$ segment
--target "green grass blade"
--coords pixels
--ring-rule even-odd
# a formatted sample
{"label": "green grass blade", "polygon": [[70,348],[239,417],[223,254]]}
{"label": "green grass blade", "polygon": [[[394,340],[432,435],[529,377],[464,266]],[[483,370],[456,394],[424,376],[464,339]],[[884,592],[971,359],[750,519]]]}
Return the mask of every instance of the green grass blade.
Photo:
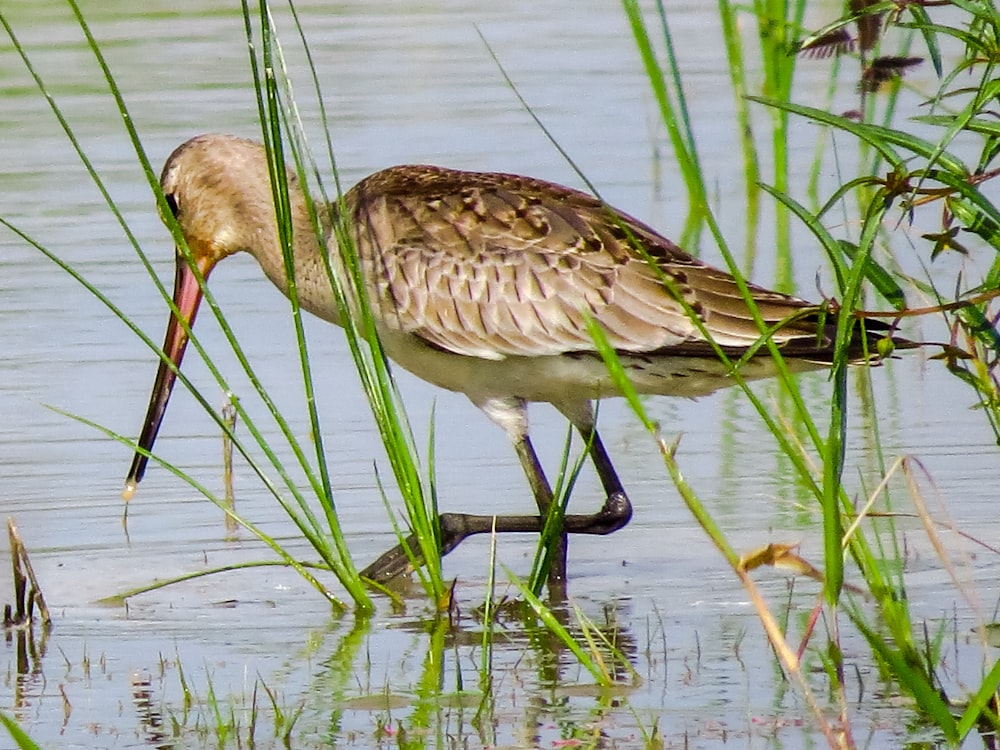
{"label": "green grass blade", "polygon": [[[289,553],[278,541],[251,522],[241,516],[221,498],[217,496],[192,477],[177,467],[153,454],[148,456],[159,465],[187,483],[200,494],[218,507],[231,518],[256,536],[278,555],[280,559],[316,588],[334,607],[341,611],[346,609],[345,605],[324,585],[309,572],[304,565]],[[49,407],[61,415],[79,422],[122,444],[135,448],[134,442],[93,421],[67,411]],[[279,496],[279,500],[288,514],[307,538],[309,530],[302,520]],[[331,564],[330,569],[336,571]]]}
{"label": "green grass blade", "polygon": [[[121,93],[117,87],[114,76],[102,54],[99,44],[92,34],[78,6],[70,0],[70,5],[107,82],[140,162],[157,198],[162,214],[166,216],[170,215],[156,177],[147,159]],[[171,305],[170,296],[153,272],[152,268],[114,203],[110,198],[101,180],[80,147],[68,123],[62,115],[53,97],[48,94],[45,84],[34,71],[23,49],[18,46],[26,65],[31,72],[39,88],[46,97],[54,113],[98,188],[104,196],[109,208],[118,220],[160,293]],[[252,382],[272,413],[276,416],[298,457],[302,460],[302,453],[287,427],[266,395],[246,361],[210,292],[206,291],[205,300],[214,313]],[[275,455],[261,438],[248,415],[244,412],[241,417],[290,488],[295,492],[293,483],[278,461]],[[225,381],[201,347],[195,335],[190,337],[192,345],[199,353],[220,385],[228,391]],[[187,253],[177,222],[168,222],[179,247]],[[215,417],[215,411],[200,394],[195,394],[205,409]],[[155,344],[142,335],[143,340],[162,358],[163,354]],[[182,375],[181,379],[190,390],[192,386]],[[124,321],[124,317],[111,306],[116,315]],[[305,507],[303,499],[298,497],[300,506]],[[5,28],[12,34],[10,27],[5,22]],[[308,472],[308,466],[304,464],[303,468]],[[274,491],[273,485],[267,484]]]}
{"label": "green grass blade", "polygon": [[[192,572],[126,590],[114,595],[98,600],[98,604],[117,606],[123,604],[127,599],[181,583],[223,573],[252,569],[270,567],[295,568],[288,560],[258,560],[239,563],[229,564]],[[304,569],[309,568],[326,572],[330,572],[329,566],[321,563],[301,561],[294,561]],[[347,611],[346,606],[337,599],[339,611]],[[247,524],[241,518],[240,523],[252,531],[255,528]]]}
{"label": "green grass blade", "polygon": [[[312,218],[318,239],[325,244],[330,236],[337,238],[337,258],[324,257],[327,276],[338,305],[351,353],[382,438],[396,481],[405,502],[410,526],[418,539],[429,576],[421,578],[430,588],[428,593],[439,602],[446,590],[440,571],[440,535],[437,523],[436,496],[432,487],[424,488],[414,440],[388,363],[380,344],[354,235],[344,208],[329,138],[327,144],[337,187],[336,203],[328,208],[314,204]],[[308,161],[318,177],[318,171],[307,153],[300,153],[294,146],[306,142],[296,115],[290,84],[286,77],[284,92],[269,82],[282,79],[276,73],[276,65],[284,68],[283,59],[270,25],[270,16],[262,8],[260,20],[263,52],[261,61],[252,55],[252,63],[262,67],[255,75],[271,91],[262,93],[258,100],[259,110],[268,123],[265,139],[275,146],[280,143],[283,122],[293,146],[293,155],[300,177],[305,185],[304,165]],[[247,17],[248,37],[252,42],[252,24]],[[276,150],[275,164],[281,163],[280,153]],[[325,197],[322,181],[318,180],[320,192]],[[300,27],[304,47],[308,46]],[[275,171],[275,177],[281,181],[282,175]],[[313,70],[314,84],[319,85]]]}
{"label": "green grass blade", "polygon": [[40,750],[40,748],[15,721],[4,712],[0,710],[0,722],[5,728],[20,750]]}
{"label": "green grass blade", "polygon": [[601,663],[594,659],[592,654],[585,650],[556,616],[535,594],[510,571],[505,569],[509,580],[515,586],[534,613],[544,625],[573,655],[581,666],[589,672],[598,685],[608,687],[614,684],[614,680]]}
{"label": "green grass blade", "polygon": [[891,648],[881,636],[873,630],[855,614],[851,614],[851,620],[868,642],[870,646],[886,664],[891,666],[893,675],[914,699],[922,711],[928,715],[950,744],[957,745],[960,739],[959,728],[949,706],[942,697],[935,685],[929,680],[923,670],[915,667],[897,651]]}
{"label": "green grass blade", "polygon": [[[833,267],[838,288],[844,288],[847,282],[847,270],[843,257],[853,260],[857,253],[857,245],[834,238],[825,227],[817,216],[789,196],[768,185],[761,184],[762,188],[787,207],[818,239]],[[906,296],[901,286],[885,268],[870,258],[864,267],[865,276],[886,300],[896,309],[904,309],[906,305]]]}
{"label": "green grass blade", "polygon": [[560,543],[564,517],[567,512],[573,489],[588,455],[589,444],[576,458],[571,465],[569,461],[573,437],[573,429],[568,429],[560,464],[553,490],[553,501],[550,506],[539,537],[528,580],[528,586],[536,596],[540,596],[545,585],[557,545]]}
{"label": "green grass blade", "polygon": [[[681,236],[681,244],[694,247],[697,234],[708,210],[707,193],[695,145],[695,139],[688,114],[681,84],[678,64],[673,52],[672,40],[663,6],[659,6],[661,23],[672,75],[666,76],[660,65],[638,0],[623,0],[623,7],[634,37],[635,43],[663,123],[669,137],[688,196],[688,215]],[[668,80],[672,81],[674,88],[672,94],[667,85]]]}
{"label": "green grass blade", "polygon": [[832,126],[852,134],[874,147],[878,152],[893,168],[901,171],[905,169],[905,160],[893,147],[902,148],[914,155],[927,159],[933,158],[945,169],[959,174],[968,172],[963,162],[959,158],[940,148],[939,144],[933,143],[909,133],[882,126],[859,122],[815,108],[763,97],[749,97],[753,100],[770,107],[775,107],[820,123]]}
{"label": "green grass blade", "polygon": [[272,21],[267,2],[259,3],[259,21],[261,42],[260,60],[256,54],[250,8],[245,0],[243,4],[244,20],[263,140],[268,158],[268,168],[278,232],[285,268],[287,293],[291,307],[302,381],[318,470],[314,485],[338,559],[338,575],[360,611],[371,611],[372,605],[347,546],[337,513],[326,457],[316,402],[316,395],[293,265],[293,246],[292,213],[285,159],[282,125],[289,111],[294,109],[294,103],[282,101],[278,85],[279,79],[278,68],[284,69],[283,58],[273,34]]}
{"label": "green grass blade", "polygon": [[996,693],[1000,687],[1000,659],[997,659],[970,700],[968,705],[959,718],[957,725],[957,735],[964,739],[974,728],[982,722],[983,714],[996,709]]}

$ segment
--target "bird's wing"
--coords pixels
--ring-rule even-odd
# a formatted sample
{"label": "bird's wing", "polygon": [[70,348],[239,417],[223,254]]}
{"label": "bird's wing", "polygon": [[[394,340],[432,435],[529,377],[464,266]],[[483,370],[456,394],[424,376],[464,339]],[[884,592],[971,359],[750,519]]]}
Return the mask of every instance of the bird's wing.
{"label": "bird's wing", "polygon": [[[463,355],[494,359],[510,356],[540,356],[594,350],[584,319],[589,315],[602,327],[614,349],[632,354],[674,349],[680,355],[712,352],[688,311],[697,315],[719,345],[737,351],[750,345],[761,336],[733,277],[696,260],[638,220],[617,212],[591,196],[554,184],[512,175],[460,172],[432,167],[405,166],[384,170],[364,180],[347,195],[360,254],[373,279],[383,320],[442,349]],[[773,324],[815,308],[804,301],[750,285],[764,321]],[[817,350],[816,326],[799,322],[782,329],[775,341]],[[654,260],[659,272],[643,258],[643,251]]]}

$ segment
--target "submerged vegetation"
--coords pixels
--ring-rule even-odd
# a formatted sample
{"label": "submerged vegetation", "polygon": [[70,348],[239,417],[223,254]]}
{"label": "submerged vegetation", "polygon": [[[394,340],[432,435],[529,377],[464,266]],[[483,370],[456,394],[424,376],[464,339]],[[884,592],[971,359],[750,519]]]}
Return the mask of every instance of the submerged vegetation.
{"label": "submerged vegetation", "polygon": [[[858,747],[854,718],[861,702],[848,695],[848,654],[864,645],[881,691],[903,695],[918,731],[935,742],[959,745],[978,730],[989,747],[1000,722],[1000,664],[989,636],[996,625],[974,605],[976,650],[981,656],[974,683],[948,671],[957,624],[916,620],[909,606],[902,521],[915,521],[951,579],[957,599],[974,600],[945,537],[956,529],[931,506],[934,484],[917,459],[882,452],[876,419],[869,426],[878,464],[878,477],[855,478],[844,452],[852,393],[874,400],[868,368],[850,368],[851,328],[879,318],[909,337],[918,319],[938,333],[928,366],[947,368],[1000,441],[1000,384],[998,380],[1000,253],[979,272],[970,263],[946,279],[937,271],[942,258],[1000,250],[1000,210],[990,196],[998,153],[996,66],[1000,63],[1000,13],[988,2],[847,2],[844,15],[808,30],[805,2],[719,3],[720,24],[736,108],[748,226],[746,252],[733,252],[716,220],[685,92],[683,65],[675,53],[669,14],[661,1],[652,11],[624,0],[624,11],[690,205],[681,244],[698,248],[706,231],[732,273],[742,278],[760,264],[755,242],[764,207],[775,212],[774,283],[789,291],[795,282],[792,235],[804,227],[825,251],[834,288],[825,291],[827,309],[837,312],[839,352],[833,356],[829,402],[819,409],[780,363],[776,398],[767,400],[737,376],[744,360],[730,362],[736,382],[822,520],[822,561],[782,543],[742,551],[683,474],[683,458],[631,387],[599,326],[590,331],[640,424],[661,451],[664,481],[671,481],[697,524],[743,587],[773,651],[775,670],[797,690],[812,728],[833,747]],[[314,396],[314,378],[292,274],[288,279],[310,437],[301,441],[271,399],[202,278],[205,299],[296,462],[294,471],[283,464],[256,412],[233,397],[231,415],[219,415],[209,399],[178,374],[319,558],[310,562],[178,468],[150,455],[269,546],[280,564],[291,566],[340,613],[354,609],[354,624],[325,656],[330,671],[300,699],[286,700],[261,677],[246,696],[219,697],[208,674],[202,698],[192,687],[191,665],[170,664],[159,678],[176,674],[183,698],[148,714],[158,741],[196,741],[215,746],[258,746],[265,712],[276,743],[293,743],[306,702],[319,692],[333,699],[330,733],[337,734],[343,713],[364,706],[377,717],[373,735],[378,746],[438,746],[450,730],[490,745],[498,743],[497,682],[520,668],[520,657],[501,665],[497,645],[526,655],[554,706],[574,687],[593,700],[594,723],[558,727],[567,745],[599,746],[609,714],[628,711],[628,692],[645,679],[667,679],[666,673],[637,674],[636,653],[655,653],[664,624],[648,624],[643,644],[608,611],[600,623],[586,607],[540,599],[547,549],[542,541],[527,582],[485,560],[486,591],[457,591],[442,573],[432,423],[422,450],[379,344],[348,231],[336,213],[312,216],[316,228],[333,225],[350,274],[341,279],[326,267],[346,324],[347,340],[388,457],[392,477],[375,477],[401,541],[413,534],[413,561],[425,597],[415,602],[364,581],[340,524]],[[310,149],[268,3],[243,4],[243,18],[286,261],[292,256],[286,161],[324,203],[336,207],[342,197],[330,135],[321,167]],[[364,672],[377,635],[365,629],[383,596],[421,610],[416,645],[404,662],[413,682],[399,690]],[[111,71],[75,0],[67,0],[102,70],[161,211],[182,253],[187,248]],[[788,594],[774,595],[754,575],[768,565],[820,582],[823,591],[805,617],[795,617]],[[0,217],[2,222],[80,282],[164,360],[167,356],[106,294],[59,256]],[[165,301],[171,299],[51,95],[51,107]],[[803,104],[795,89],[795,70],[801,64],[829,66],[826,101]],[[559,508],[568,501],[586,448],[567,440],[556,485]],[[812,164],[791,149],[792,130],[805,122],[817,124]],[[0,21],[44,96],[53,88],[33,71],[30,54],[0,11]],[[906,89],[915,69],[932,68],[940,83],[935,92]],[[223,392],[230,392],[227,379],[190,329],[186,332]],[[642,719],[635,746],[663,747],[659,725]],[[757,356],[782,357],[763,330]],[[0,717],[23,749],[32,743],[5,714]],[[134,688],[149,701],[156,681],[142,679]],[[834,187],[816,177],[833,164],[839,179]],[[115,440],[134,448],[133,440],[87,421]],[[401,523],[390,508],[398,495],[407,509]],[[328,134],[318,79],[310,81]],[[296,31],[307,54],[307,33],[292,10]],[[575,682],[557,677],[567,664],[578,670]],[[757,30],[752,42],[738,32],[747,21]],[[876,354],[892,356],[890,339]],[[689,662],[700,664],[700,645]]]}

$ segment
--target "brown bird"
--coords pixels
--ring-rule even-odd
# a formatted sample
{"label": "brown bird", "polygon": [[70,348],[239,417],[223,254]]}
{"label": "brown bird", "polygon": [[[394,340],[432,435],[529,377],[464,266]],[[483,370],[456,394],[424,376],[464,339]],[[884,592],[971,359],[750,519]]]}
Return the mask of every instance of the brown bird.
{"label": "brown bird", "polygon": [[[427,382],[464,394],[504,430],[517,452],[541,515],[496,517],[496,531],[539,532],[554,497],[528,436],[527,402],[549,402],[580,431],[607,497],[593,515],[566,514],[562,528],[569,533],[608,534],[628,524],[632,507],[595,427],[593,400],[620,395],[588,332],[587,316],[601,327],[638,393],[697,397],[735,383],[704,334],[737,359],[763,336],[732,275],[699,262],[643,223],[580,191],[528,177],[410,165],[391,167],[365,178],[344,196],[343,207],[363,269],[365,283],[381,343],[389,358]],[[287,294],[286,272],[279,242],[265,150],[260,144],[230,135],[198,135],[175,150],[162,171],[161,186],[199,270],[206,279],[217,263],[233,253],[249,251],[275,286]],[[793,372],[829,366],[836,316],[806,301],[749,284],[758,312]],[[344,268],[332,231],[320,242],[311,219],[310,199],[289,172],[296,286],[302,307],[327,321],[342,324],[322,255],[328,254],[335,270]],[[151,451],[175,380],[174,371],[161,360],[138,446]],[[193,325],[202,293],[183,253],[177,252],[174,299],[181,318]],[[468,536],[494,529],[493,516],[447,513],[440,516],[444,553]],[[380,582],[407,570],[409,555],[398,545],[362,572]],[[172,314],[163,347],[166,356],[179,368],[188,338]],[[771,376],[777,370],[766,352],[745,362],[739,373],[746,381]],[[867,334],[857,330],[850,355],[859,358],[887,333],[870,325]],[[147,457],[136,451],[124,492],[129,497],[144,474]],[[565,577],[565,535],[550,572],[550,584]],[[328,228],[333,210],[315,206]]]}

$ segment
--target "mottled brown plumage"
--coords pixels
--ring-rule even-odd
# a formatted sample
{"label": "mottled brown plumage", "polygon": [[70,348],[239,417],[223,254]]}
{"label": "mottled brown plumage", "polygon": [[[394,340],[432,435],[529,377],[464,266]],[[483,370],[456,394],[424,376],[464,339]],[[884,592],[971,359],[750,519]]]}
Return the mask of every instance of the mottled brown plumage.
{"label": "mottled brown plumage", "polygon": [[[538,357],[593,350],[593,343],[584,326],[584,315],[590,315],[604,328],[612,345],[622,353],[676,352],[713,356],[713,351],[674,294],[679,294],[695,310],[720,346],[738,353],[761,337],[733,278],[698,261],[636,219],[611,209],[591,196],[554,184],[516,175],[464,172],[424,166],[401,166],[384,170],[363,180],[346,196],[359,248],[378,284],[378,295],[386,314],[395,313],[399,328],[453,353],[494,360],[509,356]],[[770,326],[813,307],[808,302],[750,285],[765,322]],[[775,339],[791,353],[814,354],[817,348],[816,325],[794,323],[781,330]],[[669,290],[635,247],[641,246],[673,284]],[[830,343],[821,337],[820,348]]]}
{"label": "mottled brown plumage", "polygon": [[[588,315],[602,327],[639,392],[694,397],[734,383],[703,333],[736,357],[760,340],[761,331],[732,276],[698,261],[645,224],[584,193],[544,181],[508,174],[466,172],[427,166],[399,166],[376,172],[348,191],[342,205],[359,254],[382,345],[389,357],[424,380],[465,394],[505,430],[516,449],[543,515],[553,496],[529,441],[525,402],[546,400],[565,414],[590,442],[590,453],[608,496],[603,509],[592,516],[566,516],[565,529],[585,533],[609,533],[627,523],[631,507],[594,427],[591,400],[619,394],[584,327]],[[259,144],[230,136],[206,135],[189,140],[172,154],[163,170],[162,187],[199,269],[206,278],[218,261],[238,251],[251,252],[274,285],[287,292],[264,151]],[[782,324],[772,336],[794,371],[821,368],[830,356],[834,318],[802,299],[748,285],[766,328]],[[339,325],[340,317],[322,257],[328,253],[336,273],[344,270],[333,234],[318,242],[306,196],[290,175],[296,285],[302,307]],[[161,363],[139,445],[151,449],[173,385],[173,370]],[[201,293],[186,260],[178,253],[175,302],[183,318],[193,323]],[[467,535],[489,530],[491,517],[447,513],[441,518],[446,551]],[[406,568],[407,558],[398,547],[365,571],[382,581]],[[188,337],[172,316],[163,350],[179,366]],[[740,370],[746,380],[774,374],[774,363],[767,354],[750,359]],[[524,531],[540,529],[538,516],[499,518],[499,530]],[[141,478],[146,460],[137,452],[126,484],[129,495]],[[332,213],[322,206],[317,213],[329,227]],[[554,580],[564,572],[558,561]]]}

